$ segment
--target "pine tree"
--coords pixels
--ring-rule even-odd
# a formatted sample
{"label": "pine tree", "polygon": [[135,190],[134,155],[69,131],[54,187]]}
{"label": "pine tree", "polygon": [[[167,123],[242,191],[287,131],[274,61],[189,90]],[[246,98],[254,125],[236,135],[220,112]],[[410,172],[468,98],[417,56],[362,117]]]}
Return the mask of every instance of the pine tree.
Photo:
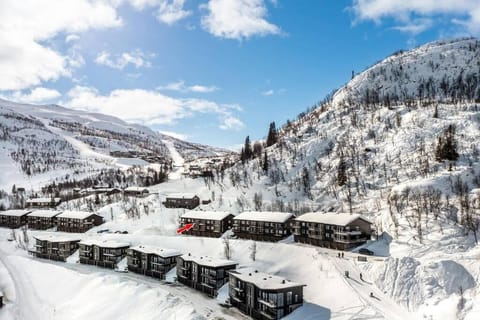
{"label": "pine tree", "polygon": [[457,151],[457,145],[455,139],[455,126],[450,124],[441,137],[438,138],[438,140],[435,153],[435,157],[437,161],[447,160],[451,161],[455,161],[458,159],[459,155]]}
{"label": "pine tree", "polygon": [[268,172],[269,165],[268,160],[268,156],[266,150],[264,153],[264,158],[263,165],[262,167],[264,172]]}
{"label": "pine tree", "polygon": [[250,160],[253,156],[253,152],[249,136],[247,136],[245,140],[245,144],[243,149],[244,155],[244,157],[246,161]]}
{"label": "pine tree", "polygon": [[278,139],[278,134],[276,128],[275,122],[271,122],[270,125],[266,143],[267,147],[269,147],[274,144],[277,143]]}

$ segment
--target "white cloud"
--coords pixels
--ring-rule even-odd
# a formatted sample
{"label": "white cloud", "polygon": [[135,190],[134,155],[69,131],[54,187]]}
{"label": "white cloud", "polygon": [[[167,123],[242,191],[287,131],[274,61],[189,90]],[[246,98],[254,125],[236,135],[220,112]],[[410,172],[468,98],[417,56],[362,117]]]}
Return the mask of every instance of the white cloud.
{"label": "white cloud", "polygon": [[262,95],[267,96],[269,96],[274,95],[275,91],[272,89],[268,90],[264,91],[263,90]]}
{"label": "white cloud", "polygon": [[256,35],[263,36],[271,34],[281,34],[281,28],[269,22],[265,19],[268,13],[264,0],[209,0],[207,4],[201,6],[208,11],[207,15],[203,16],[201,22],[203,28],[215,36],[230,39],[247,39]]}
{"label": "white cloud", "polygon": [[61,98],[61,93],[56,90],[43,87],[39,87],[32,89],[29,93],[25,94],[19,91],[14,92],[8,99],[23,103],[41,103],[50,102],[55,99]]}
{"label": "white cloud", "polygon": [[121,26],[122,22],[118,16],[114,7],[106,1],[74,0],[65,1],[61,0],[1,0],[0,5],[0,41],[1,45],[0,57],[0,90],[17,90],[31,87],[50,80],[55,80],[63,76],[69,76],[71,72],[68,58],[48,45],[46,41],[61,33],[79,33],[94,29],[98,29]]}
{"label": "white cloud", "polygon": [[175,91],[186,92],[205,93],[209,93],[217,91],[219,89],[215,86],[194,85],[188,86],[187,86],[184,81],[176,81],[178,82],[173,82],[168,84],[165,86],[160,86],[156,88],[159,90],[166,90]]}
{"label": "white cloud", "polygon": [[156,91],[152,91],[140,89],[118,89],[111,92],[109,94],[103,95],[94,88],[81,86],[76,86],[67,93],[69,99],[65,104],[69,107],[77,109],[108,114],[121,118],[127,121],[136,122],[148,125],[171,125],[184,118],[191,117],[198,113],[216,115],[220,121],[220,127],[225,130],[239,128],[241,121],[233,116],[233,111],[242,111],[238,105],[219,104],[212,101],[201,99],[177,99],[162,94]]}
{"label": "white cloud", "polygon": [[353,11],[358,21],[367,20],[371,20],[380,23],[383,18],[393,18],[402,23],[404,25],[396,28],[401,31],[417,33],[426,30],[430,25],[415,23],[416,18],[433,18],[439,15],[447,15],[455,17],[449,21],[463,26],[471,33],[476,34],[480,34],[480,2],[477,0],[405,0],[400,1],[394,0],[353,0],[353,4],[350,9]]}
{"label": "white cloud", "polygon": [[122,53],[113,58],[112,58],[110,53],[103,51],[98,54],[95,60],[96,63],[100,65],[104,65],[115,69],[122,70],[130,64],[136,68],[145,67],[151,67],[151,63],[148,61],[148,57],[141,51],[137,49],[137,50]]}
{"label": "white cloud", "polygon": [[238,131],[244,128],[245,126],[243,122],[239,119],[233,116],[228,116],[223,119],[222,123],[219,127],[223,130],[233,130]]}
{"label": "white cloud", "polygon": [[[128,2],[131,6],[137,10],[143,10],[148,7],[153,7],[157,8],[156,17],[159,22],[169,25],[175,24],[177,22],[184,19],[192,14],[192,12],[184,9],[185,0],[125,0],[125,2]],[[117,0],[116,3],[122,3],[122,0]]]}

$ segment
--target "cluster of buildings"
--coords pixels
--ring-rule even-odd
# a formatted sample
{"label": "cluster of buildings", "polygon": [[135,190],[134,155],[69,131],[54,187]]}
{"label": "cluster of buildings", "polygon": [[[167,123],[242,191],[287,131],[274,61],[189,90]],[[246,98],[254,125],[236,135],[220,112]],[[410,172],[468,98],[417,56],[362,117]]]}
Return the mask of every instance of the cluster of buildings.
{"label": "cluster of buildings", "polygon": [[304,284],[295,283],[281,277],[260,272],[251,268],[238,268],[238,263],[230,260],[194,255],[190,253],[183,254],[176,250],[147,245],[140,245],[132,247],[127,243],[112,241],[90,240],[82,240],[75,237],[59,236],[41,236],[34,236],[36,240],[35,248],[29,253],[37,257],[60,261],[64,261],[77,250],[79,250],[79,263],[108,268],[116,268],[120,261],[127,258],[128,271],[164,280],[167,274],[176,268],[176,278],[179,283],[204,293],[211,297],[215,297],[221,287],[228,284],[230,304],[251,317],[262,320],[279,319],[292,312],[303,304],[303,290]]}
{"label": "cluster of buildings", "polygon": [[91,212],[81,211],[69,211],[47,210],[37,210],[24,209],[20,210],[12,210],[0,211],[0,227],[5,227],[14,229],[26,226],[31,229],[44,230],[54,228],[58,231],[77,233],[83,233],[96,226],[101,225],[104,221],[103,217]]}
{"label": "cluster of buildings", "polygon": [[372,230],[372,222],[358,214],[334,213],[322,213],[312,212],[296,217],[292,213],[278,212],[245,212],[235,216],[227,212],[215,212],[191,211],[184,214],[181,218],[182,227],[189,224],[193,225],[185,234],[194,236],[213,237],[219,237],[231,229],[236,238],[264,241],[278,241],[293,235],[296,242],[305,243],[340,250],[349,250],[362,244],[371,238]]}

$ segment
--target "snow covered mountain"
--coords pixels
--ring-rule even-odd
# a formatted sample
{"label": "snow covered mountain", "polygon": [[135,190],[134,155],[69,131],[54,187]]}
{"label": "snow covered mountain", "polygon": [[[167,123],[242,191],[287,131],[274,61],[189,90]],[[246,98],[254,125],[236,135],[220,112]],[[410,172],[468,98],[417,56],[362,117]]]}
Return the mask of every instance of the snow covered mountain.
{"label": "snow covered mountain", "polygon": [[156,132],[146,127],[134,124],[130,124],[111,116],[68,109],[57,105],[45,105],[41,106],[21,104],[0,100],[0,158],[5,174],[0,177],[0,188],[10,188],[12,183],[36,186],[51,179],[69,175],[85,176],[97,170],[138,165],[146,165],[150,163],[165,164],[171,163],[171,149],[167,147],[171,142],[179,154],[188,159],[225,154],[227,150],[187,142]]}

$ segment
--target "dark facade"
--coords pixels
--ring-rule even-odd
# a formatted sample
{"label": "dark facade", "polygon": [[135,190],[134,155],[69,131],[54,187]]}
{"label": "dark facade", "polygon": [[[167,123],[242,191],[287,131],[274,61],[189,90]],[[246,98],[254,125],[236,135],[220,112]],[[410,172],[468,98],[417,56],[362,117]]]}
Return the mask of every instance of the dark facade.
{"label": "dark facade", "polygon": [[176,266],[177,259],[181,254],[180,252],[173,250],[141,245],[141,246],[134,247],[127,250],[128,266],[128,270],[137,273],[149,276],[163,280],[165,280],[165,275]]}
{"label": "dark facade", "polygon": [[143,197],[147,196],[149,193],[148,189],[144,188],[136,187],[131,187],[124,189],[124,195],[128,196]]}
{"label": "dark facade", "polygon": [[79,243],[79,257],[80,263],[85,264],[94,265],[102,267],[114,269],[121,260],[126,257],[129,244],[125,243],[120,243],[109,241],[85,241]]}
{"label": "dark facade", "polygon": [[30,210],[8,210],[6,211],[0,211],[0,227],[5,227],[14,229],[19,228],[27,224],[27,214],[31,212]]}
{"label": "dark facade", "polygon": [[277,276],[268,275],[249,268],[230,271],[229,288],[229,296],[231,305],[237,308],[254,319],[263,320],[271,320],[280,319],[303,305],[303,289],[304,285],[290,282]]}
{"label": "dark facade", "polygon": [[28,252],[36,257],[58,261],[64,261],[77,250],[78,250],[79,246],[80,239],[63,237],[47,236],[38,236],[34,237],[36,241],[35,250]]}
{"label": "dark facade", "polygon": [[295,219],[294,226],[295,241],[339,250],[349,250],[363,244],[371,238],[372,228],[372,223],[366,219],[357,214],[352,215],[343,213],[338,214],[332,213],[307,213]]}
{"label": "dark facade", "polygon": [[238,266],[236,262],[228,260],[215,259],[208,257],[196,257],[189,254],[177,257],[177,281],[185,285],[205,293],[210,296],[215,297],[218,293],[218,291],[224,284],[228,282],[229,275],[228,271],[234,270]]}
{"label": "dark facade", "polygon": [[58,198],[34,198],[26,200],[26,206],[29,208],[54,208],[60,204],[62,199]]}
{"label": "dark facade", "polygon": [[263,241],[279,241],[291,235],[292,233],[291,225],[294,217],[292,213],[274,212],[245,212],[236,216],[233,220],[233,233],[239,238]]}
{"label": "dark facade", "polygon": [[206,237],[214,237],[218,238],[231,228],[232,223],[233,215],[227,212],[210,212],[196,211],[188,212],[181,217],[181,227],[189,224],[193,224],[193,227],[189,230],[182,234],[197,236]]}
{"label": "dark facade", "polygon": [[183,208],[192,210],[200,205],[200,198],[196,195],[191,195],[185,194],[187,195],[179,195],[171,196],[167,197],[165,202],[164,203],[165,207],[170,208]]}
{"label": "dark facade", "polygon": [[55,227],[56,223],[56,216],[60,214],[62,211],[46,210],[38,210],[31,213],[27,215],[27,220],[28,228],[32,229],[43,230],[49,229]]}
{"label": "dark facade", "polygon": [[70,232],[79,233],[83,233],[96,226],[101,225],[104,221],[103,217],[93,213],[88,212],[74,211],[66,211],[56,216],[57,231]]}

